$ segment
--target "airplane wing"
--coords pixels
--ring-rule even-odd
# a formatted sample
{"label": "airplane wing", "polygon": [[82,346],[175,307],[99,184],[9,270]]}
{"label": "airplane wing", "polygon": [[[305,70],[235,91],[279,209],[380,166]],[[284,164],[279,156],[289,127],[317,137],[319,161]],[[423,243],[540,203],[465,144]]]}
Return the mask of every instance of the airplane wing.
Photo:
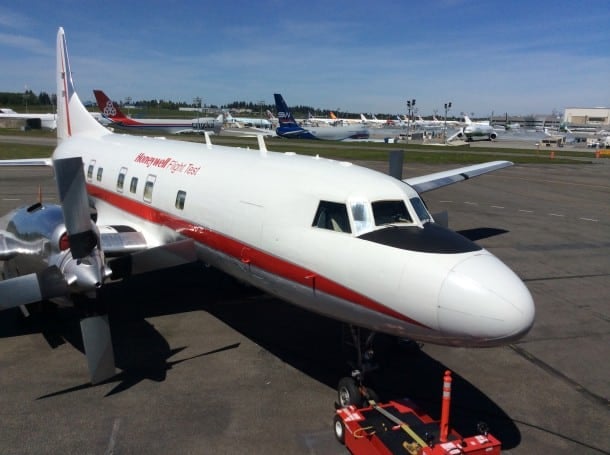
{"label": "airplane wing", "polygon": [[455,183],[469,179],[483,174],[514,165],[509,161],[495,161],[435,173],[402,180],[415,189],[418,193],[422,193],[443,187]]}

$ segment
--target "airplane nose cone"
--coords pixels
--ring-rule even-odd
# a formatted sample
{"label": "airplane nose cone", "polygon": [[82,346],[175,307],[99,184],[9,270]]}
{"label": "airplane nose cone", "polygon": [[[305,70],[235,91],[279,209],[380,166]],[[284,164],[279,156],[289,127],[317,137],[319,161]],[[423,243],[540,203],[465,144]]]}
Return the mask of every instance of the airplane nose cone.
{"label": "airplane nose cone", "polygon": [[438,319],[439,327],[445,336],[455,339],[456,343],[484,346],[506,343],[517,339],[526,334],[533,325],[535,310],[531,294],[521,280],[504,264],[492,254],[480,254],[466,259],[454,266],[448,274],[441,288],[438,301]]}

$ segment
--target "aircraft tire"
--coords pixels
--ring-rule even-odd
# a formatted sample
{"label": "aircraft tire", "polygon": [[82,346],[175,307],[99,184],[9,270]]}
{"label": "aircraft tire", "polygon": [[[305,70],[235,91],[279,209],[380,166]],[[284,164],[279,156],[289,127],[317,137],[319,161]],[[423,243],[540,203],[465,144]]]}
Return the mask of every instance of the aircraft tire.
{"label": "aircraft tire", "polygon": [[362,399],[358,386],[353,378],[345,377],[339,381],[338,388],[338,402],[341,407],[346,407],[350,405],[360,406]]}

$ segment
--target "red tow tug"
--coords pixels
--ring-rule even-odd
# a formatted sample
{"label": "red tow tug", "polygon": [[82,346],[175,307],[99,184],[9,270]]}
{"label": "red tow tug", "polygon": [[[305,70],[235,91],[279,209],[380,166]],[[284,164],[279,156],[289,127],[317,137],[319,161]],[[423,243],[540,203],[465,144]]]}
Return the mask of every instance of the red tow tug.
{"label": "red tow tug", "polygon": [[449,428],[449,416],[451,393],[451,372],[447,370],[444,377],[441,421],[435,421],[428,415],[422,412],[408,399],[393,401],[383,404],[377,404],[371,399],[368,406],[360,408],[353,405],[337,409],[334,419],[334,430],[336,438],[347,447],[353,455],[387,455],[398,454],[421,455],[458,455],[462,454],[491,455],[501,455],[501,442],[487,432],[484,423],[478,426],[479,435],[464,437]]}

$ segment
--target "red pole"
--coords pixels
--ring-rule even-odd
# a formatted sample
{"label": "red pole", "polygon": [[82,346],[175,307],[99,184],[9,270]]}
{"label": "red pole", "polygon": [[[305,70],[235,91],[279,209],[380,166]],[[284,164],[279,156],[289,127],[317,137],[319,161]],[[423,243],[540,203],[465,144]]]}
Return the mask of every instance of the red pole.
{"label": "red pole", "polygon": [[452,380],[451,375],[451,371],[447,370],[446,369],[443,381],[442,411],[441,415],[440,434],[440,442],[446,442],[447,440],[449,429],[449,416],[450,412],[451,390],[451,384]]}

